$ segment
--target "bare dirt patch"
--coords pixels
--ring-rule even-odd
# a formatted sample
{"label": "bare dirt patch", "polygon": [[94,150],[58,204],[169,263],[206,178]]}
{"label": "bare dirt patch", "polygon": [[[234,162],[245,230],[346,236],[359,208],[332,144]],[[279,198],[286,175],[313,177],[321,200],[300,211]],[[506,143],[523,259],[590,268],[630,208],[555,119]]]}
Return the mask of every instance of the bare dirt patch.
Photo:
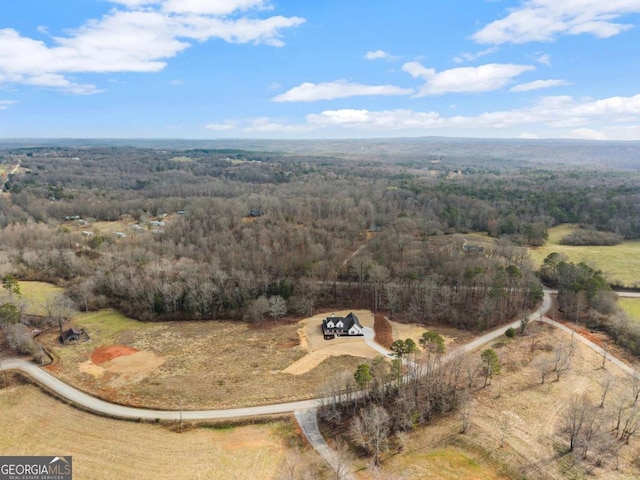
{"label": "bare dirt patch", "polygon": [[[339,337],[329,340],[325,340],[321,329],[322,320],[326,318],[330,313],[325,312],[306,319],[302,320],[303,328],[298,331],[300,342],[299,348],[308,351],[306,355],[284,369],[283,373],[295,375],[302,375],[312,370],[330,357],[349,356],[372,359],[381,354],[365,343],[364,337]],[[362,325],[370,328],[374,328],[374,316],[370,310],[345,310],[333,312],[336,316],[345,316],[352,312],[357,315]]]}
{"label": "bare dirt patch", "polygon": [[81,363],[77,366],[80,372],[85,373],[94,377],[95,378],[100,378],[104,376],[105,370],[103,367],[95,364],[90,360]]}
{"label": "bare dirt patch", "polygon": [[91,360],[94,364],[99,365],[112,360],[119,357],[133,354],[139,351],[138,349],[132,347],[120,345],[115,345],[111,346],[102,346],[93,351],[91,355]]}
{"label": "bare dirt patch", "polygon": [[140,382],[161,367],[165,359],[152,352],[139,350],[132,347],[120,345],[103,346],[93,351],[89,360],[78,364],[78,370],[91,376],[95,379],[102,379],[101,387],[119,387]]}
{"label": "bare dirt patch", "polygon": [[385,348],[389,349],[393,341],[392,325],[383,313],[377,312],[374,317],[374,326],[375,334],[374,341]]}

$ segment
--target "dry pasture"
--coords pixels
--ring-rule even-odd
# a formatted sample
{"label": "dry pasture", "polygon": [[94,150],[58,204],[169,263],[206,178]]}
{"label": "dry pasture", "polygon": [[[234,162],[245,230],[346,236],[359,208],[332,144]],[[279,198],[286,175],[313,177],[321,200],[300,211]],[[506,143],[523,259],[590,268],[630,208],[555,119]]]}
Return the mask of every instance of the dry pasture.
{"label": "dry pasture", "polygon": [[[604,381],[608,375],[614,379],[603,409],[595,408],[604,415],[612,414],[618,400],[623,401],[625,418],[634,411],[630,407],[633,403],[630,376],[608,361],[602,369],[602,356],[577,341],[570,369],[557,380],[552,372],[543,385],[536,364],[542,356],[553,354],[545,351],[561,342],[569,343],[571,337],[549,326],[536,323],[528,325],[526,336],[509,340],[504,337],[497,340],[493,346],[502,361],[502,373],[494,378],[491,386],[481,389],[482,379],[477,380],[472,393],[470,428],[466,434],[461,434],[461,419],[458,413],[408,434],[403,452],[390,454],[382,466],[383,473],[399,478],[431,478],[445,480],[464,478],[488,479],[509,478],[525,478],[534,480],[583,478],[630,479],[640,478],[640,467],[636,460],[640,454],[640,437],[632,437],[629,445],[622,445],[617,462],[614,455],[605,455],[603,465],[598,467],[594,465],[593,448],[584,461],[580,454],[568,454],[568,436],[563,432],[566,416],[566,408],[572,396],[585,394],[595,405],[599,405]],[[610,420],[608,416],[603,427],[609,436]],[[596,339],[605,340],[597,334]],[[480,356],[480,350],[473,355]]]}
{"label": "dry pasture", "polygon": [[[188,428],[179,433],[162,425],[128,422],[103,418],[78,410],[43,393],[35,386],[15,382],[12,386],[0,390],[0,452],[4,455],[73,455],[74,478],[95,480],[119,478],[154,479],[200,479],[227,478],[252,480],[278,478],[288,459],[297,455],[297,447],[288,447],[290,436],[295,434],[292,420],[278,420],[267,424],[220,428]],[[307,464],[306,469],[325,468],[321,465]]]}
{"label": "dry pasture", "polygon": [[[63,346],[58,342],[56,331],[40,336],[56,357],[56,363],[48,368],[59,378],[88,392],[118,403],[155,408],[177,408],[180,403],[187,409],[235,407],[299,400],[322,395],[327,381],[337,372],[354,371],[360,359],[343,353],[329,358],[301,376],[282,372],[307,353],[300,345],[297,323],[282,323],[264,329],[237,322],[173,322],[153,324],[134,321],[112,311],[81,314],[72,321],[72,325],[84,328],[89,334],[91,341]],[[100,365],[92,363],[91,355],[98,348],[119,345],[135,348],[138,353]]]}

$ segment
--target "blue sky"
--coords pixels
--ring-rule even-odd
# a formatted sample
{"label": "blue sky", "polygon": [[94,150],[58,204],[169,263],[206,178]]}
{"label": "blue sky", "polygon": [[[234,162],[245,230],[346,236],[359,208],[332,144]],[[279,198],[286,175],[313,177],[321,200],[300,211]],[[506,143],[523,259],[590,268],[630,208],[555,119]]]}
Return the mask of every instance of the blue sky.
{"label": "blue sky", "polygon": [[437,136],[517,138],[575,138],[605,140],[639,140],[640,130],[640,0],[458,0],[454,2],[417,0],[27,0],[0,2],[0,138],[32,137],[209,138],[346,138]]}

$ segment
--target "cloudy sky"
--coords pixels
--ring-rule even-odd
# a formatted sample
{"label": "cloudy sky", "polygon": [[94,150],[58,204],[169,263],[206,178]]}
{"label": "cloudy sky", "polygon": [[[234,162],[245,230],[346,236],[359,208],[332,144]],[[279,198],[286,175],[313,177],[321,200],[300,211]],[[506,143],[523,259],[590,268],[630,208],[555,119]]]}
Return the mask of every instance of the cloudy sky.
{"label": "cloudy sky", "polygon": [[426,136],[640,140],[640,0],[51,0],[0,1],[0,138],[23,137],[225,138],[344,138]]}

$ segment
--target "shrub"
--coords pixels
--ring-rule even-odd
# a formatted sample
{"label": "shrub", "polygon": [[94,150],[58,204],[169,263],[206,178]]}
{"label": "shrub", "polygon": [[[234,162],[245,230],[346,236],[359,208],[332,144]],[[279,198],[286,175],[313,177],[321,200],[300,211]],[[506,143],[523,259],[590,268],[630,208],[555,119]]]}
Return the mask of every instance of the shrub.
{"label": "shrub", "polygon": [[510,338],[514,338],[516,334],[515,328],[509,327],[505,332],[506,337]]}
{"label": "shrub", "polygon": [[612,232],[599,231],[592,229],[579,229],[564,237],[559,242],[564,245],[581,246],[613,246],[621,243],[624,237]]}
{"label": "shrub", "polygon": [[18,353],[25,354],[33,354],[37,351],[36,346],[28,327],[26,325],[18,323],[18,324],[9,325],[5,331],[7,341],[10,347],[15,349]]}

